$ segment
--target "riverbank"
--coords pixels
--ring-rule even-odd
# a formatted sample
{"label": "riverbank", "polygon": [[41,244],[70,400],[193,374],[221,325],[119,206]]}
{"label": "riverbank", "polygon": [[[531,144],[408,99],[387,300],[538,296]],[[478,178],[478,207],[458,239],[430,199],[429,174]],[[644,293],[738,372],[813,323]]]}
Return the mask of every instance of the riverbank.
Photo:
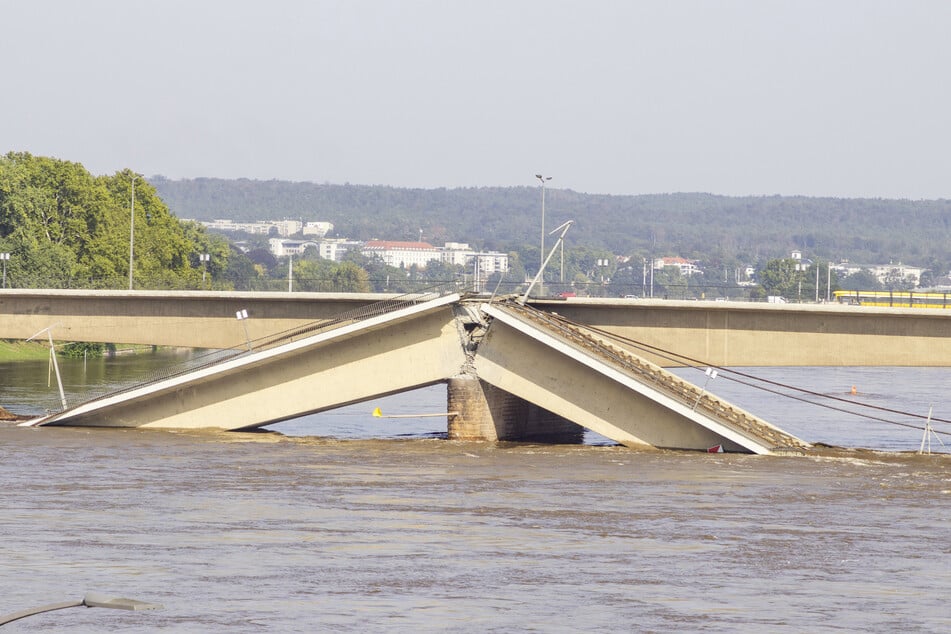
{"label": "riverbank", "polygon": [[[42,360],[49,356],[49,344],[44,341],[0,340],[0,362]],[[104,352],[105,356],[112,354],[130,354],[153,351],[154,347],[150,345],[126,345],[121,347],[117,347],[114,352]],[[57,349],[61,346],[61,342],[56,342]]]}
{"label": "riverbank", "polygon": [[47,358],[49,354],[49,349],[48,345],[38,342],[28,342],[16,340],[0,340],[0,362],[24,360],[38,360]]}

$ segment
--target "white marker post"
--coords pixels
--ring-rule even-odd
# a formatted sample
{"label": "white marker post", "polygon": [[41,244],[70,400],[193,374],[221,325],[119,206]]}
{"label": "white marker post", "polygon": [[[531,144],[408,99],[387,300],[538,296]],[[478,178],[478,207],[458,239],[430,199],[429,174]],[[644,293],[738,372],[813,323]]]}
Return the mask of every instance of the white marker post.
{"label": "white marker post", "polygon": [[249,351],[252,351],[252,347],[246,323],[246,321],[248,318],[248,312],[246,309],[242,309],[236,312],[236,318],[243,324],[246,337],[247,346]]}
{"label": "white marker post", "polygon": [[697,398],[692,409],[695,411],[700,401],[706,390],[707,385],[711,379],[715,379],[718,375],[717,371],[709,367],[705,369],[706,378],[700,393]]}

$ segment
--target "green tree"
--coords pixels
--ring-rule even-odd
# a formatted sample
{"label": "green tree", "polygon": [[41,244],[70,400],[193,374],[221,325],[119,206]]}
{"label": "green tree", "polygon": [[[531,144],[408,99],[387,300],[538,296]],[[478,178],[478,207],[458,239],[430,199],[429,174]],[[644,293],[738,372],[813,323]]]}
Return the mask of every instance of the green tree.
{"label": "green tree", "polygon": [[862,269],[843,278],[839,286],[844,290],[864,290],[869,291],[884,290],[884,287],[874,274],[869,269]]}
{"label": "green tree", "polygon": [[[134,279],[137,287],[162,288],[192,288],[200,285],[201,271],[192,264],[192,255],[216,249],[224,266],[227,248],[209,237],[199,225],[186,226],[174,217],[146,179],[126,169],[111,176],[92,177],[81,164],[12,152],[0,158],[0,247],[11,253],[8,269],[8,280],[19,286],[50,287],[76,286],[122,288],[128,281],[130,237],[134,245]],[[131,237],[132,179],[135,178],[135,232]]]}
{"label": "green tree", "polygon": [[367,272],[352,262],[343,262],[335,264],[331,277],[335,292],[368,292],[371,290],[369,282],[369,276]]}
{"label": "green tree", "polygon": [[803,271],[799,270],[801,261],[789,258],[769,260],[763,269],[759,270],[758,277],[759,283],[767,296],[782,296],[788,299],[799,297],[804,277]]}

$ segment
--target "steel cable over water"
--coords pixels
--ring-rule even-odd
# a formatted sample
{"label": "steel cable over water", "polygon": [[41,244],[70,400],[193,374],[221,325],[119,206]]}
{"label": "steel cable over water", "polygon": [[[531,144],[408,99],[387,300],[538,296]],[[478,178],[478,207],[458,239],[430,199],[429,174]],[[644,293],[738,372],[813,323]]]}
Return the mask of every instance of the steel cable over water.
{"label": "steel cable over water", "polygon": [[[701,360],[619,335],[591,326],[584,326],[600,335],[678,364],[700,370],[705,367],[713,368],[724,375],[724,379],[759,390],[793,400],[883,423],[924,431],[925,426],[918,426],[826,404],[815,402],[805,398],[788,394],[754,383],[754,381],[811,396],[845,403],[857,407],[905,416],[934,423],[951,424],[951,420],[914,413],[866,403],[860,403],[843,398],[775,381],[721,366],[705,363]],[[951,438],[951,433],[932,429],[932,433]],[[742,377],[748,381],[735,378],[735,376]]]}

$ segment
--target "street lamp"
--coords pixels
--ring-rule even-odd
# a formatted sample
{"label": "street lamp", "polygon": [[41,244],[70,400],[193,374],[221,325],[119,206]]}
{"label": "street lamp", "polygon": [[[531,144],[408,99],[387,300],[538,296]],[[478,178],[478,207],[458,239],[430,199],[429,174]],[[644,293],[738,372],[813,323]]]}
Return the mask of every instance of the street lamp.
{"label": "street lamp", "polygon": [[138,177],[132,175],[131,180],[130,213],[130,228],[129,281],[129,290],[133,290],[133,272],[134,250],[134,203],[135,181]]}
{"label": "street lamp", "polygon": [[3,263],[2,284],[2,288],[6,289],[6,270],[7,262],[10,258],[10,253],[6,252],[0,254],[0,259]]}
{"label": "street lamp", "polygon": [[202,284],[204,285],[206,277],[207,264],[210,259],[210,254],[202,253],[199,257],[203,267]]}
{"label": "street lamp", "polygon": [[535,174],[536,178],[541,182],[541,237],[540,260],[540,269],[544,266],[545,254],[545,187],[546,181],[550,181],[552,177],[546,177],[541,174]]}
{"label": "street lamp", "polygon": [[69,601],[32,608],[0,616],[0,626],[4,625],[13,621],[38,614],[63,609],[77,607],[93,607],[132,610],[148,610],[161,609],[163,605],[150,603],[132,599],[110,597],[96,593],[87,593],[81,601]]}
{"label": "street lamp", "polygon": [[543,276],[545,267],[550,259],[555,253],[564,239],[566,233],[573,223],[573,220],[569,220],[552,231],[551,234],[561,231],[555,246],[549,255],[543,262],[537,274],[530,284],[524,295],[517,301],[523,306],[530,295],[531,291]]}

